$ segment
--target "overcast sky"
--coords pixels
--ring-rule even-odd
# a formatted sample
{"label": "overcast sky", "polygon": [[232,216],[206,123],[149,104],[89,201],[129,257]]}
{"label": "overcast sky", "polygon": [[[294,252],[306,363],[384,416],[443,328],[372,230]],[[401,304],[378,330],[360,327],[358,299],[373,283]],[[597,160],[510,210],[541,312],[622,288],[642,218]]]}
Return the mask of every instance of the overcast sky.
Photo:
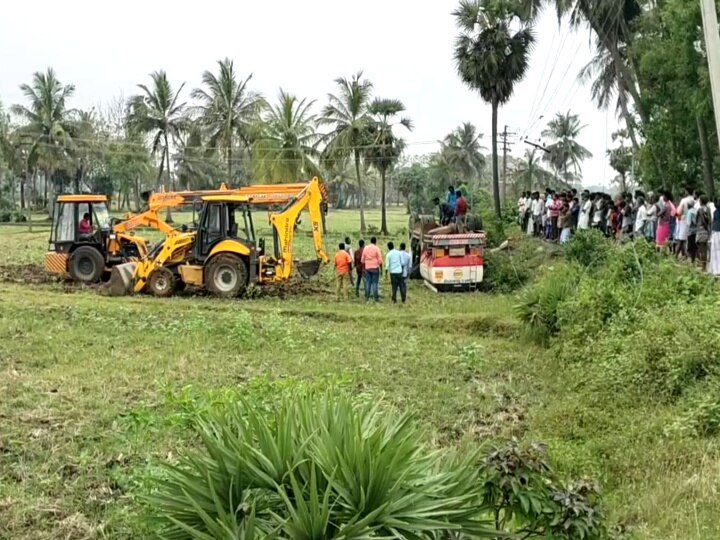
{"label": "overcast sky", "polygon": [[[456,0],[365,0],[361,3],[338,0],[219,1],[126,0],[122,2],[78,0],[4,3],[0,26],[0,98],[6,105],[23,101],[17,85],[30,81],[33,72],[53,66],[62,82],[77,85],[72,107],[86,108],[106,102],[119,94],[131,95],[152,70],[165,69],[174,84],[186,83],[186,91],[199,85],[203,70],[214,70],[217,59],[232,57],[240,75],[254,73],[252,87],[273,100],[279,87],[324,104],[326,93],[334,91],[333,79],[362,70],[375,84],[375,95],[402,99],[416,129],[406,137],[412,154],[437,150],[436,141],[464,121],[472,121],[485,135],[484,146],[490,147],[490,107],[458,81],[452,59],[452,45],[456,32],[452,15]],[[586,127],[580,140],[595,156],[583,166],[584,184],[608,184],[613,174],[604,155],[617,124],[613,112],[597,111],[591,102],[589,88],[576,82],[576,74],[591,56],[587,32],[574,34],[559,29],[553,13],[547,12],[536,26],[538,41],[532,57],[532,68],[508,104],[500,111],[499,124],[537,141],[547,120],[557,112],[570,110],[579,114]],[[521,155],[527,146],[517,139],[512,153]]]}

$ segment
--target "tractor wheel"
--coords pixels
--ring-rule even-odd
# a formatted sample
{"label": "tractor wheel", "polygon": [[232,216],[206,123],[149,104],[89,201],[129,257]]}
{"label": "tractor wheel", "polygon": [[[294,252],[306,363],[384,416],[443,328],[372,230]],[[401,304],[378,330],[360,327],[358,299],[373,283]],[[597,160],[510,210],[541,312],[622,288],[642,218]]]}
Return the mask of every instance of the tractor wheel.
{"label": "tractor wheel", "polygon": [[73,280],[85,283],[97,283],[101,278],[105,268],[105,263],[103,255],[94,247],[86,246],[81,246],[72,253],[69,260],[69,272]]}
{"label": "tractor wheel", "polygon": [[163,267],[161,267],[156,269],[151,273],[147,282],[147,288],[154,296],[163,298],[171,296],[175,292],[177,279],[176,277],[170,269]]}
{"label": "tractor wheel", "polygon": [[205,288],[216,296],[227,298],[235,297],[244,293],[247,287],[248,275],[247,267],[244,261],[240,258],[236,256],[227,254],[220,254],[211,259],[205,269]]}

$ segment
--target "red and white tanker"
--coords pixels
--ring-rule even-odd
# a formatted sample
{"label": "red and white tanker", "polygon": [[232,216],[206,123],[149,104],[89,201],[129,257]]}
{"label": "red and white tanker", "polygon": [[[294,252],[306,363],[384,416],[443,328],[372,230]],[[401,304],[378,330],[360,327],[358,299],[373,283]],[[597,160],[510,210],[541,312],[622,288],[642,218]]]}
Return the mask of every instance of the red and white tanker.
{"label": "red and white tanker", "polygon": [[439,291],[462,290],[475,290],[483,280],[485,233],[480,231],[458,233],[454,224],[440,228],[431,217],[421,215],[411,234],[411,244],[413,260],[413,277],[423,279],[430,287]]}

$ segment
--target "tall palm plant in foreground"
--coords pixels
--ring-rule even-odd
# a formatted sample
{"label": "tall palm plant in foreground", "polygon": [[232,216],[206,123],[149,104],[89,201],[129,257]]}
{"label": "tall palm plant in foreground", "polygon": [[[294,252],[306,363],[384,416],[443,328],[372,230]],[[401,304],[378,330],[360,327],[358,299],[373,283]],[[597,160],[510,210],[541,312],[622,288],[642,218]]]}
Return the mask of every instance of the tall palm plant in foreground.
{"label": "tall palm plant in foreground", "polygon": [[372,136],[365,154],[370,163],[381,175],[381,234],[388,235],[386,208],[386,176],[389,169],[394,166],[402,153],[404,145],[404,141],[393,134],[393,127],[399,125],[409,130],[413,129],[412,121],[406,117],[402,117],[397,122],[393,119],[406,109],[401,101],[394,99],[379,99],[374,100],[368,109],[374,120],[371,129]]}
{"label": "tall palm plant in foreground", "polygon": [[232,60],[227,58],[218,62],[219,70],[217,76],[208,70],[203,73],[202,80],[204,87],[193,90],[192,97],[200,102],[197,110],[201,124],[207,129],[210,144],[221,150],[226,162],[227,179],[230,183],[233,178],[233,145],[239,140],[246,150],[250,150],[253,137],[252,130],[265,104],[262,95],[249,89],[249,83],[253,74],[242,80],[238,80]]}
{"label": "tall palm plant in foreground", "polygon": [[460,33],[456,40],[454,52],[454,57],[458,73],[462,81],[472,89],[478,91],[483,100],[491,104],[492,110],[492,164],[494,208],[497,217],[501,218],[497,141],[498,107],[510,100],[516,83],[523,79],[528,67],[530,53],[535,40],[531,26],[523,14],[512,10],[511,5],[503,2],[490,3],[477,0],[461,0],[459,6],[453,13]]}
{"label": "tall palm plant in foreground", "polygon": [[551,142],[548,146],[549,153],[545,154],[545,160],[566,180],[571,177],[569,169],[571,166],[574,179],[580,175],[583,161],[592,157],[592,153],[577,141],[580,133],[585,126],[580,123],[579,115],[568,113],[559,113],[548,123],[547,127],[542,133],[543,137],[549,138]]}
{"label": "tall palm plant in foreground", "polygon": [[63,85],[51,67],[45,73],[35,72],[31,85],[23,84],[19,88],[29,103],[26,105],[15,104],[11,108],[11,112],[21,118],[25,123],[19,130],[19,134],[28,146],[27,159],[44,169],[46,180],[50,179],[54,170],[63,162],[67,160],[67,153],[72,143],[70,135],[72,131],[70,111],[67,107],[67,101],[74,93],[75,89],[74,85]]}
{"label": "tall palm plant in foreground", "polygon": [[167,168],[167,180],[165,185],[166,189],[170,189],[171,174],[169,145],[171,140],[176,141],[185,128],[185,115],[186,103],[180,100],[180,94],[183,88],[184,84],[176,91],[172,88],[165,71],[156,71],[150,75],[152,83],[151,87],[143,84],[137,85],[143,92],[130,98],[128,123],[130,128],[144,135],[152,137],[151,152],[154,157],[160,151],[160,163],[156,183],[159,187],[165,165]]}
{"label": "tall palm plant in foreground", "polygon": [[312,111],[313,101],[302,100],[280,88],[278,103],[268,109],[264,116],[257,140],[253,146],[253,167],[256,177],[274,182],[295,182],[302,178],[319,175],[319,171],[316,161],[318,154],[316,147],[318,136],[315,127],[315,117]]}
{"label": "tall palm plant in foreground", "polygon": [[365,193],[360,171],[360,164],[363,151],[367,146],[369,135],[368,130],[372,120],[369,109],[373,86],[372,82],[363,78],[362,72],[358,72],[351,79],[339,78],[335,81],[339,91],[337,95],[333,94],[328,94],[328,103],[324,108],[318,123],[331,126],[332,130],[324,138],[327,143],[325,150],[325,158],[329,161],[341,161],[352,155],[354,163],[357,183],[360,214],[360,229],[363,234],[366,230],[366,226],[364,210],[365,200]]}

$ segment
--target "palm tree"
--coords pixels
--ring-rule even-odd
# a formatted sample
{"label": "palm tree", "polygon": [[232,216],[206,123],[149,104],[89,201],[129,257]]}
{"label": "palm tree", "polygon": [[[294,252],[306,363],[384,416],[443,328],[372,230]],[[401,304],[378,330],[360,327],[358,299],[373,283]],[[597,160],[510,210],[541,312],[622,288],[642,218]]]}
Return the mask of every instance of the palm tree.
{"label": "palm tree", "polygon": [[197,190],[218,188],[216,179],[221,175],[222,164],[217,158],[217,154],[214,147],[204,144],[202,127],[196,122],[190,122],[186,131],[180,136],[178,152],[175,157],[175,166],[179,185],[184,189]]}
{"label": "palm tree", "polygon": [[471,122],[465,122],[445,137],[442,143],[441,152],[450,166],[459,173],[464,182],[470,184],[481,176],[486,163],[485,157],[482,152],[485,148],[479,142],[483,135],[482,133],[477,133],[476,127]]}
{"label": "palm tree", "polygon": [[15,104],[10,110],[26,122],[19,130],[19,134],[28,146],[27,159],[25,170],[26,176],[31,162],[42,167],[44,171],[46,184],[58,166],[67,159],[67,150],[71,143],[71,124],[66,102],[74,93],[75,89],[74,85],[62,85],[51,67],[44,73],[34,72],[32,85],[22,84],[20,89],[29,102],[28,106]]}
{"label": "palm tree", "polygon": [[260,93],[249,90],[248,86],[253,74],[238,82],[233,61],[227,58],[218,62],[219,70],[217,75],[205,70],[202,76],[202,82],[205,88],[194,89],[191,95],[201,103],[196,109],[202,124],[208,131],[210,144],[221,150],[226,161],[227,182],[233,181],[233,162],[232,151],[237,139],[243,144],[246,150],[250,150],[252,142],[252,129],[266,103]]}
{"label": "palm tree", "polygon": [[129,109],[128,124],[130,129],[152,137],[151,152],[152,157],[161,151],[160,162],[156,183],[159,187],[164,167],[167,166],[167,176],[166,189],[170,189],[171,176],[169,143],[171,139],[175,142],[186,127],[185,114],[186,102],[179,102],[184,83],[175,92],[168,80],[166,72],[161,70],[151,73],[152,86],[138,85],[144,94],[132,96],[129,101]]}
{"label": "palm tree", "polygon": [[542,136],[549,138],[552,142],[547,147],[550,152],[545,155],[544,159],[567,181],[570,172],[568,168],[572,165],[574,179],[579,177],[582,169],[581,165],[584,160],[592,157],[592,153],[576,141],[584,126],[580,123],[579,116],[568,112],[564,114],[558,113],[548,124],[546,129],[542,132]]}
{"label": "palm tree", "polygon": [[[461,0],[458,8],[453,12],[460,34],[456,40],[454,54],[457,70],[462,81],[472,89],[479,92],[483,100],[491,104],[492,110],[492,151],[493,197],[496,216],[501,217],[499,182],[497,136],[497,119],[499,106],[507,102],[512,95],[516,83],[523,79],[528,68],[530,52],[535,41],[531,26],[526,18],[519,13],[510,11],[505,3],[494,3],[488,8],[479,0]],[[515,23],[519,23],[519,29],[515,30],[510,28]]]}
{"label": "palm tree", "polygon": [[521,185],[523,190],[532,190],[533,186],[540,186],[549,184],[553,178],[553,174],[542,167],[540,158],[536,154],[536,149],[527,149],[523,158],[516,160],[513,177],[514,176],[517,185]]}
{"label": "palm tree", "polygon": [[[578,77],[581,82],[591,84],[591,91],[592,97],[598,107],[603,110],[607,110],[617,95],[616,109],[622,115],[635,151],[639,151],[639,144],[635,131],[635,121],[630,112],[628,102],[629,96],[628,83],[623,79],[611,53],[603,46],[600,40],[596,38],[596,49],[593,57],[581,70]],[[625,58],[624,48],[622,58]]]}
{"label": "palm tree", "polygon": [[98,122],[95,113],[95,109],[85,111],[75,111],[71,126],[73,143],[71,152],[74,164],[75,172],[74,183],[75,191],[79,192],[84,182],[87,171],[91,160],[98,154],[98,132],[97,128]]}
{"label": "palm tree", "polygon": [[357,183],[361,232],[365,234],[366,228],[364,211],[365,195],[360,170],[360,163],[363,150],[367,145],[369,136],[368,129],[373,122],[368,110],[370,103],[373,86],[372,82],[363,78],[361,70],[349,80],[345,78],[339,78],[335,80],[339,90],[338,95],[328,94],[329,103],[325,106],[319,120],[319,124],[332,126],[332,131],[323,137],[327,143],[324,153],[326,161],[341,161],[353,156]]}
{"label": "palm tree", "polygon": [[280,88],[278,103],[267,110],[257,140],[253,146],[253,169],[258,178],[276,182],[293,182],[303,178],[319,175],[319,170],[316,161],[319,153],[315,147],[319,137],[315,129],[316,121],[312,108],[314,101],[302,100]]}
{"label": "palm tree", "polygon": [[372,115],[374,122],[371,127],[372,135],[369,146],[364,154],[369,163],[381,174],[381,234],[388,235],[386,208],[386,175],[388,170],[394,166],[402,153],[404,146],[404,141],[393,134],[393,126],[400,125],[409,130],[413,129],[412,121],[406,117],[402,117],[396,122],[392,121],[395,116],[405,111],[405,106],[401,101],[394,99],[385,99],[377,98],[371,104],[367,111]]}

